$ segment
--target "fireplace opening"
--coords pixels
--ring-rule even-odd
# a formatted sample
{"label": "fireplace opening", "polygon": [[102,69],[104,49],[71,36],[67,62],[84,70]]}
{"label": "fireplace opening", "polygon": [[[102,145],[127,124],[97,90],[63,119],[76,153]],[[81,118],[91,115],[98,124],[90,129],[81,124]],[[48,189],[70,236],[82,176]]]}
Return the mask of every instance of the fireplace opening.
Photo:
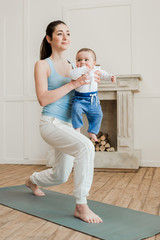
{"label": "fireplace opening", "polygon": [[[100,100],[103,113],[103,117],[100,130],[103,134],[105,134],[107,133],[108,135],[110,146],[114,148],[116,152],[117,148],[117,101],[115,100]],[[83,123],[84,125],[81,129],[82,134],[84,134],[85,136],[89,136],[87,135],[88,123],[87,116],[83,115]]]}
{"label": "fireplace opening", "polygon": [[100,131],[105,134],[106,133],[108,134],[109,140],[111,147],[114,147],[115,151],[117,150],[117,101],[115,100],[100,100],[103,113],[103,118]]}

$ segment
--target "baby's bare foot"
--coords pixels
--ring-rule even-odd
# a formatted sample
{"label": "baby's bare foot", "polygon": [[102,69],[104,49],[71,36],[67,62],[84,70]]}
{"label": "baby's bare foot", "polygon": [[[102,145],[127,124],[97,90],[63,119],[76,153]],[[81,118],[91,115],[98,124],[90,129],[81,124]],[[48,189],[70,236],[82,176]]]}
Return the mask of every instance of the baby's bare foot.
{"label": "baby's bare foot", "polygon": [[25,181],[25,185],[30,188],[31,188],[32,191],[35,196],[45,196],[45,194],[42,190],[41,191],[37,185],[32,183],[30,179],[30,178]]}
{"label": "baby's bare foot", "polygon": [[103,222],[101,218],[89,209],[88,205],[86,204],[76,204],[76,206],[74,214],[75,217],[79,218],[84,221],[88,223],[101,223]]}
{"label": "baby's bare foot", "polygon": [[94,133],[88,132],[89,137],[95,141],[96,143],[98,141],[97,137]]}

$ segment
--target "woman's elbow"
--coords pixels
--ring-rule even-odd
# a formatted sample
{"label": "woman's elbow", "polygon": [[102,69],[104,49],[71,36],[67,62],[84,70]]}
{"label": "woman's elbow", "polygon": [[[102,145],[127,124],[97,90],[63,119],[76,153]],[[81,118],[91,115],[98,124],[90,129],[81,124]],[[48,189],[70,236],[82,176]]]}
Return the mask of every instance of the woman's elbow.
{"label": "woman's elbow", "polygon": [[44,100],[38,99],[38,101],[41,107],[43,107],[47,105]]}

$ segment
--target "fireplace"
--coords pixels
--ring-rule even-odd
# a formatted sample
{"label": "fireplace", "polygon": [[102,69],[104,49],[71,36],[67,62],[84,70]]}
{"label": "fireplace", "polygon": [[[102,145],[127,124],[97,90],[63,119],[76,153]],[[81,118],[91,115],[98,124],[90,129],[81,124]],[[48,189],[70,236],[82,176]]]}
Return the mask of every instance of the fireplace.
{"label": "fireplace", "polygon": [[[134,94],[139,91],[139,84],[140,80],[142,80],[140,75],[118,75],[116,83],[106,83],[105,81],[101,81],[99,85],[98,92],[99,97],[101,104],[103,112],[103,119],[101,127],[101,131],[109,134],[111,145],[115,148],[115,152],[95,152],[95,168],[98,169],[138,169],[141,156],[141,151],[138,149],[134,149],[133,135],[134,133],[134,107],[133,102],[134,98]],[[84,126],[81,132],[87,136],[87,132],[88,124],[86,117],[84,115]]]}

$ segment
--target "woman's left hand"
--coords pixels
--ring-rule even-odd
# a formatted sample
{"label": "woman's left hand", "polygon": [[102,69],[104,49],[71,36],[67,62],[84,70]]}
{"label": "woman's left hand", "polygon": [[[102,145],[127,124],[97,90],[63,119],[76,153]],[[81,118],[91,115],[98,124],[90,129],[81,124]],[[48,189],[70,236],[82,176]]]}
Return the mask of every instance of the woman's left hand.
{"label": "woman's left hand", "polygon": [[99,85],[100,82],[101,72],[98,70],[97,69],[94,73],[94,79]]}

